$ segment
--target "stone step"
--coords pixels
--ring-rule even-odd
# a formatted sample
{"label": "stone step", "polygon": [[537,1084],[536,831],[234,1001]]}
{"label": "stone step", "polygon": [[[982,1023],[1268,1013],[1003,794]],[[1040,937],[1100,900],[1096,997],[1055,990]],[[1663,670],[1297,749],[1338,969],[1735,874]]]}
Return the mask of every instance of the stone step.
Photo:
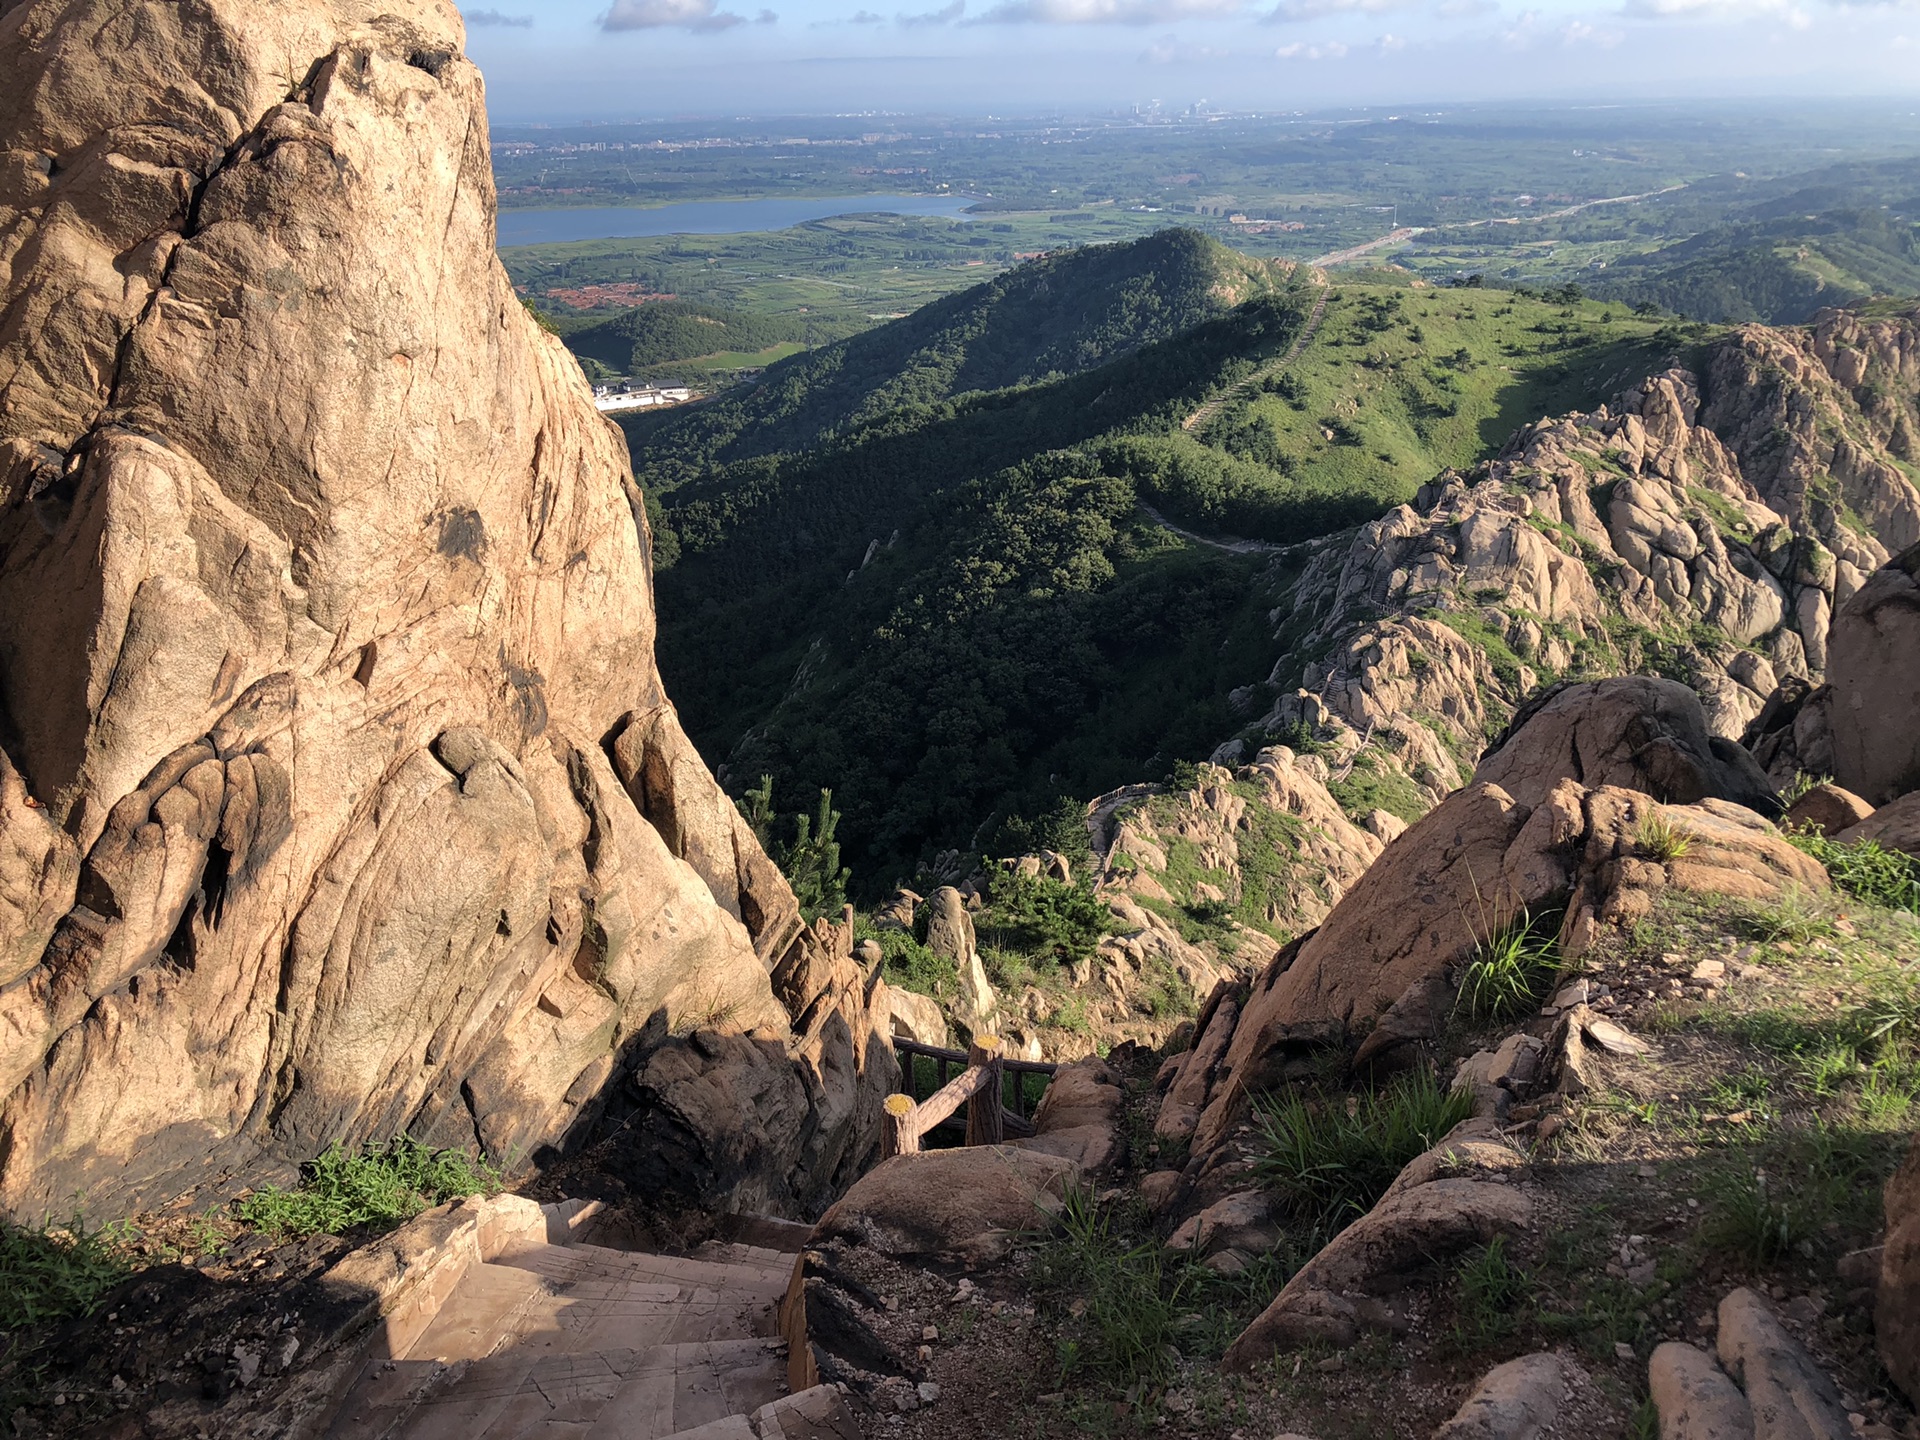
{"label": "stone step", "polygon": [[691,1252],[691,1258],[749,1268],[768,1273],[791,1274],[798,1252],[788,1252],[737,1241],[711,1240],[701,1244]]}
{"label": "stone step", "polygon": [[534,1245],[511,1250],[497,1257],[497,1261],[558,1280],[597,1279],[669,1284],[727,1292],[762,1292],[770,1289],[783,1295],[792,1271],[793,1256],[776,1255],[765,1263],[663,1255],[610,1249],[585,1243],[564,1246]]}
{"label": "stone step", "polygon": [[445,1364],[435,1360],[376,1361],[364,1370],[328,1430],[328,1440],[556,1440],[657,1440],[755,1412],[783,1398],[785,1361],[781,1346],[760,1339],[549,1354],[519,1346],[484,1359]]}
{"label": "stone step", "polygon": [[790,1255],[796,1255],[804,1249],[813,1228],[808,1224],[752,1213],[719,1216],[720,1237],[727,1241],[741,1243]]}
{"label": "stone step", "polygon": [[485,1263],[470,1267],[423,1332],[410,1345],[402,1358],[451,1362],[481,1359],[493,1353],[507,1337],[521,1332],[531,1321],[529,1312],[545,1310],[554,1297],[554,1284],[544,1276],[506,1265]]}
{"label": "stone step", "polygon": [[842,1395],[831,1385],[821,1385],[768,1403],[756,1413],[752,1422],[760,1440],[861,1440],[861,1432]]}
{"label": "stone step", "polygon": [[745,1414],[734,1414],[694,1429],[678,1432],[666,1440],[760,1440]]}

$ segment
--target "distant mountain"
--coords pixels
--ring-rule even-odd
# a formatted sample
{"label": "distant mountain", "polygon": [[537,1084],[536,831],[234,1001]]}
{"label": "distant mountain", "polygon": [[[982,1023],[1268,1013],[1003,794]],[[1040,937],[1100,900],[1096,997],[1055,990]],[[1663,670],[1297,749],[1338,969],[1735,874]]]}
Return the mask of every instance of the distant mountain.
{"label": "distant mountain", "polygon": [[1696,186],[1695,204],[1723,207],[1715,221],[1680,243],[1617,261],[1589,287],[1597,293],[1634,302],[1649,301],[1693,319],[1715,322],[1802,323],[1819,311],[1869,297],[1920,294],[1920,162],[1907,160],[1841,165],[1745,187],[1724,176]]}
{"label": "distant mountain", "polygon": [[1694,319],[1722,322],[1800,323],[1820,310],[1876,295],[1920,294],[1920,229],[1905,216],[1876,210],[1848,210],[1723,227],[1668,248],[1614,265],[1597,291],[1631,301],[1649,301]]}
{"label": "distant mountain", "polygon": [[[1374,284],[1338,287],[1236,267],[1213,246],[1178,232],[1156,244],[1081,250],[1042,267],[1047,302],[1078,295],[1083,303],[1021,314],[1011,296],[1032,295],[1036,277],[1007,277],[832,349],[905,362],[937,336],[955,338],[926,400],[883,406],[887,380],[856,395],[839,369],[790,362],[742,399],[676,416],[633,455],[656,518],[661,661],[688,730],[739,791],[769,773],[787,804],[831,786],[856,884],[883,885],[942,851],[989,844],[1000,819],[1029,817],[1206,755],[1244,720],[1243,699],[1271,670],[1273,624],[1294,572],[1275,548],[1368,520],[1406,499],[1438,469],[1486,458],[1524,421],[1659,370],[1693,333],[1591,302]],[[1170,336],[1133,343],[1107,322],[1118,312],[1157,332],[1168,304],[1131,304],[1146,273],[1145,294],[1184,295],[1203,312],[1224,303],[1223,275],[1262,293]],[[1045,356],[1117,353],[1092,367],[980,391],[963,379],[1030,375]],[[752,421],[779,371],[792,378],[791,407]]]}
{"label": "distant mountain", "polygon": [[714,465],[758,455],[798,450],[904,408],[927,407],[956,396],[1079,374],[1152,342],[1169,338],[1259,296],[1277,294],[1289,283],[1292,267],[1240,255],[1192,229],[1170,228],[1135,242],[1078,249],[1017,267],[969,290],[935,301],[905,318],[776,364],[753,389],[694,410],[626,420],[630,442],[645,458],[645,484],[656,492],[671,490]]}
{"label": "distant mountain", "polygon": [[667,366],[730,352],[758,353],[779,344],[805,341],[809,333],[806,317],[777,315],[763,316],[678,300],[654,301],[586,326],[561,324],[564,342],[576,356],[597,362],[617,374],[642,376]]}

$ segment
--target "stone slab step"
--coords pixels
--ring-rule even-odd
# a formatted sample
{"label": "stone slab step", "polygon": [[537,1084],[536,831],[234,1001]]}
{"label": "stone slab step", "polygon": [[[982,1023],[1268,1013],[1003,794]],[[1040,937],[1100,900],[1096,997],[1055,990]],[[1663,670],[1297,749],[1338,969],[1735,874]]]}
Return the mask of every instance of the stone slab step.
{"label": "stone slab step", "polygon": [[762,1407],[752,1419],[760,1440],[861,1440],[861,1433],[852,1413],[841,1394],[831,1385],[820,1385],[790,1396],[785,1396]]}
{"label": "stone slab step", "polygon": [[804,1249],[813,1228],[808,1224],[752,1213],[719,1216],[718,1228],[722,1239],[795,1256]]}
{"label": "stone slab step", "polygon": [[711,1240],[701,1244],[692,1251],[690,1258],[744,1267],[768,1273],[790,1274],[797,1257],[797,1252],[788,1252],[735,1241]]}
{"label": "stone slab step", "polygon": [[666,1440],[760,1440],[745,1414],[734,1414],[694,1429],[678,1432]]}
{"label": "stone slab step", "polygon": [[430,1360],[371,1361],[326,1432],[329,1440],[601,1440],[657,1440],[771,1405],[784,1389],[785,1360],[779,1345],[750,1340],[557,1354],[517,1348],[482,1360],[444,1364]]}
{"label": "stone slab step", "polygon": [[609,1249],[589,1244],[576,1244],[567,1246],[535,1245],[512,1250],[499,1256],[496,1261],[558,1280],[599,1279],[671,1284],[722,1291],[759,1292],[771,1289],[783,1294],[791,1274],[793,1257],[781,1255],[772,1263],[738,1263],[730,1260],[672,1256]]}
{"label": "stone slab step", "polygon": [[526,1329],[529,1311],[537,1311],[554,1297],[554,1284],[544,1276],[506,1265],[486,1263],[470,1267],[423,1332],[409,1346],[403,1359],[435,1359],[447,1362],[481,1359],[493,1353],[505,1339]]}
{"label": "stone slab step", "polygon": [[664,1346],[648,1352],[611,1403],[603,1411],[584,1440],[666,1440],[667,1436],[753,1412],[783,1397],[786,1369],[783,1347],[762,1342],[720,1342],[709,1345]]}

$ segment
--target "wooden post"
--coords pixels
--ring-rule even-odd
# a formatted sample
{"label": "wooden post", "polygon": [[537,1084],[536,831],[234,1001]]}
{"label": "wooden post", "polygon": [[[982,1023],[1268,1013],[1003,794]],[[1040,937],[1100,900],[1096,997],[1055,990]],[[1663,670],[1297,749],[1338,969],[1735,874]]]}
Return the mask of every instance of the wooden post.
{"label": "wooden post", "polygon": [[968,1102],[966,1143],[970,1146],[1000,1144],[1004,1135],[1002,1111],[1003,1039],[996,1034],[982,1033],[974,1037],[969,1050],[969,1068],[978,1067],[987,1071],[984,1082]]}
{"label": "wooden post", "polygon": [[919,1140],[917,1106],[911,1095],[897,1093],[887,1096],[883,1104],[882,1160],[896,1155],[917,1153],[920,1147]]}

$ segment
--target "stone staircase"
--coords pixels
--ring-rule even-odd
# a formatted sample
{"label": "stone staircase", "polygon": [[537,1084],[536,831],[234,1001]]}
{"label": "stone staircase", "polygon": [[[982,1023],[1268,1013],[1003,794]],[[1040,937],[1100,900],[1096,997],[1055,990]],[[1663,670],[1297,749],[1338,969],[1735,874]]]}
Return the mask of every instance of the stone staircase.
{"label": "stone staircase", "polygon": [[790,1395],[778,1317],[806,1227],[752,1217],[733,1217],[732,1239],[711,1241],[684,1257],[615,1248],[594,1206],[575,1201],[537,1207],[516,1201],[480,1224],[476,1258],[433,1284],[409,1314],[388,1321],[386,1354],[366,1362],[324,1433],[339,1440],[747,1440],[858,1440],[858,1430],[839,1393],[826,1385]]}

